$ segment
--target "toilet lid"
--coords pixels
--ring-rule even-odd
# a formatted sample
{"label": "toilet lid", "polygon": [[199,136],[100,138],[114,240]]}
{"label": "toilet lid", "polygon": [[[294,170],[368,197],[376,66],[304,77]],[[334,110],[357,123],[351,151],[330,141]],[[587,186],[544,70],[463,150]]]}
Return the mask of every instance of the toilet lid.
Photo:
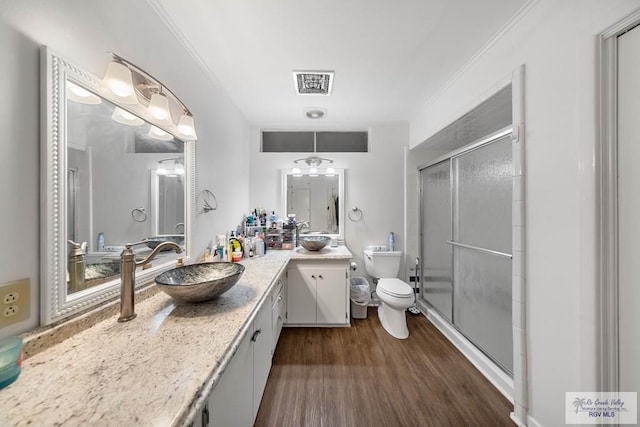
{"label": "toilet lid", "polygon": [[379,279],[376,289],[380,292],[384,292],[385,294],[396,297],[412,297],[413,293],[411,286],[397,278],[387,278],[385,279]]}

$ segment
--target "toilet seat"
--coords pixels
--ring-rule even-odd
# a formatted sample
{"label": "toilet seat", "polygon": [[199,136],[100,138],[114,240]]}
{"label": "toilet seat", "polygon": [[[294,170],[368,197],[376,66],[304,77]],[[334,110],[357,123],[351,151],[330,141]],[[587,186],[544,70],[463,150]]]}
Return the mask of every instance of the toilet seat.
{"label": "toilet seat", "polygon": [[381,292],[390,296],[398,298],[413,298],[413,289],[406,283],[399,279],[395,278],[380,278],[378,282],[376,290],[379,294]]}

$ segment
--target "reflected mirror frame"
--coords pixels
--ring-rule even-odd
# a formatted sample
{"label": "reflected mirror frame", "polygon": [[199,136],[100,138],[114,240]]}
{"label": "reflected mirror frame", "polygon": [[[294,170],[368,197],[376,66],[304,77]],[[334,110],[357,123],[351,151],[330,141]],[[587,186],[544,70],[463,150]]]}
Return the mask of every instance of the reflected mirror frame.
{"label": "reflected mirror frame", "polygon": [[[66,214],[67,208],[66,165],[66,82],[70,81],[96,94],[117,106],[158,126],[144,114],[144,106],[140,104],[132,106],[123,104],[100,90],[100,78],[76,66],[58,55],[45,45],[41,50],[41,185],[41,222],[40,227],[41,245],[40,249],[41,265],[40,281],[41,285],[41,325],[47,325],[53,323],[119,296],[120,288],[120,280],[115,280],[107,287],[100,286],[94,290],[85,290],[73,294],[71,298],[67,295],[67,233]],[[194,142],[175,137],[185,143],[184,153],[186,186],[185,191],[185,261],[188,262],[193,252],[193,240],[195,212],[195,155]],[[170,262],[136,274],[136,287],[151,284],[157,274],[173,267],[174,263]]]}
{"label": "reflected mirror frame", "polygon": [[[339,202],[338,217],[339,225],[337,234],[324,234],[326,235],[339,240],[344,240],[345,220],[345,192],[344,188],[345,174],[345,169],[335,168],[335,174],[338,178],[338,186]],[[290,168],[288,169],[281,169],[281,190],[280,194],[281,198],[281,211],[283,214],[283,220],[286,220],[287,210],[287,183],[288,177],[293,176]],[[308,171],[303,171],[302,175],[308,175]],[[320,175],[317,177],[321,177],[324,175]]]}

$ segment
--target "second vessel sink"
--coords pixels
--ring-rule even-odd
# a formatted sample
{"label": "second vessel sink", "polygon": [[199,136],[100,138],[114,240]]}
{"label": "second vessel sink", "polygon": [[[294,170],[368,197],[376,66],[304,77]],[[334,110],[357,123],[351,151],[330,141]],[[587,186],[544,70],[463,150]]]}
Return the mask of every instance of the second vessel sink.
{"label": "second vessel sink", "polygon": [[331,238],[327,236],[312,235],[299,236],[300,243],[302,247],[309,251],[318,251],[325,247],[331,240]]}
{"label": "second vessel sink", "polygon": [[230,262],[221,262],[217,263],[206,263],[196,264],[175,268],[162,273],[155,278],[155,282],[160,289],[178,301],[187,302],[202,302],[212,300],[228,290],[235,285],[241,276],[245,269],[244,265]]}

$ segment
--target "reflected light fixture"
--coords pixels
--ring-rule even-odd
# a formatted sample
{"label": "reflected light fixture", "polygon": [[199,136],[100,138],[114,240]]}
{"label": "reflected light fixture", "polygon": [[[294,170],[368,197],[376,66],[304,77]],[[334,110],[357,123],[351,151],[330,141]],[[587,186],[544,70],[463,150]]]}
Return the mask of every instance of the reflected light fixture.
{"label": "reflected light fixture", "polygon": [[67,98],[79,103],[94,105],[100,104],[102,101],[99,97],[85,89],[70,81],[67,81],[67,87],[66,94]]}
{"label": "reflected light fixture", "polygon": [[124,110],[119,107],[115,107],[112,116],[111,116],[113,120],[119,123],[131,126],[137,126],[141,125],[145,122],[138,117]]}
{"label": "reflected light fixture", "polygon": [[156,169],[156,175],[173,176],[184,176],[185,172],[183,161],[183,159],[179,157],[175,158],[171,158],[165,159],[158,161],[158,165]]}
{"label": "reflected light fixture", "polygon": [[[333,164],[333,160],[319,157],[315,156],[311,156],[306,158],[294,160],[294,162],[296,165],[300,162],[304,162],[309,166],[308,175],[312,177],[319,176],[318,168],[322,163],[323,161],[328,163]],[[303,176],[302,172],[300,168],[296,166],[291,171],[292,175],[297,176]],[[329,166],[326,171],[326,173],[329,177],[335,175],[335,169],[331,166]]]}
{"label": "reflected light fixture", "polygon": [[139,102],[134,89],[133,84],[131,71],[127,66],[120,62],[113,61],[107,66],[107,70],[102,81],[103,86],[107,88],[124,104],[134,105]]}
{"label": "reflected light fixture", "polygon": [[168,141],[173,139],[172,135],[159,128],[155,126],[151,125],[148,134],[148,136],[154,139],[165,141]]}

